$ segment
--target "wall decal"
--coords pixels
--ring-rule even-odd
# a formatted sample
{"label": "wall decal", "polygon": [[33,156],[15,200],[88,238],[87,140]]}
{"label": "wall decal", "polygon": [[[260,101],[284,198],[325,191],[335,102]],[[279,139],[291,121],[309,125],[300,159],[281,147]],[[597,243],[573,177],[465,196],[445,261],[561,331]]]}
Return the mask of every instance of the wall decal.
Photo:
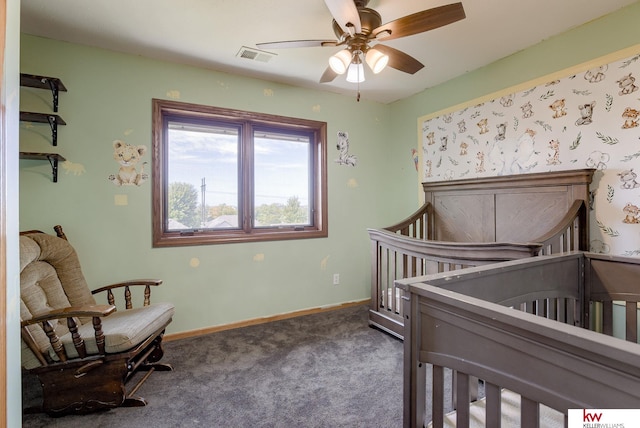
{"label": "wall decal", "polygon": [[320,263],[320,266],[321,270],[325,270],[327,269],[328,261],[330,257],[330,255],[328,255],[322,259]]}
{"label": "wall decal", "polygon": [[[139,186],[148,179],[148,174],[144,172],[144,167],[148,162],[140,163],[140,159],[146,152],[148,148],[144,145],[134,146],[126,143],[120,140],[115,140],[113,143],[114,153],[113,157],[120,166],[117,175],[112,174],[107,178],[117,186],[130,185],[134,185]],[[138,164],[140,164],[140,170],[138,173]]]}
{"label": "wall decal", "polygon": [[189,263],[190,267],[195,268],[199,267],[200,263],[200,262],[199,258],[194,258],[196,257],[192,258],[191,258]]}
{"label": "wall decal", "polygon": [[640,45],[615,55],[592,62],[582,68],[574,68],[561,78],[539,79],[525,90],[506,90],[483,98],[481,102],[473,101],[455,111],[448,110],[418,119],[419,132],[421,181],[431,181],[585,168],[597,168],[591,188],[593,199],[590,204],[592,251],[635,256],[640,254],[640,180],[640,81]]}
{"label": "wall decal", "polygon": [[74,176],[83,175],[86,171],[84,165],[79,163],[74,163],[68,160],[66,160],[61,164],[61,168],[65,170],[65,174],[73,173]]}
{"label": "wall decal", "polygon": [[256,262],[263,262],[265,259],[265,255],[263,253],[259,253],[255,255],[254,254],[253,261]]}
{"label": "wall decal", "polygon": [[166,96],[171,99],[180,99],[181,96],[180,91],[176,90],[169,90],[166,92]]}
{"label": "wall decal", "polygon": [[419,155],[417,150],[412,148],[411,151],[411,155],[416,171],[419,171]]}
{"label": "wall decal", "polygon": [[338,131],[337,136],[337,144],[336,146],[339,153],[339,157],[334,161],[340,165],[356,166],[357,162],[357,158],[354,154],[349,154],[349,140],[348,133],[344,131]]}
{"label": "wall decal", "polygon": [[274,96],[274,92],[273,89],[266,88],[263,90],[263,94],[265,97],[269,97]]}
{"label": "wall decal", "polygon": [[118,194],[114,195],[114,205],[117,206],[127,206],[128,204],[128,195],[124,194]]}

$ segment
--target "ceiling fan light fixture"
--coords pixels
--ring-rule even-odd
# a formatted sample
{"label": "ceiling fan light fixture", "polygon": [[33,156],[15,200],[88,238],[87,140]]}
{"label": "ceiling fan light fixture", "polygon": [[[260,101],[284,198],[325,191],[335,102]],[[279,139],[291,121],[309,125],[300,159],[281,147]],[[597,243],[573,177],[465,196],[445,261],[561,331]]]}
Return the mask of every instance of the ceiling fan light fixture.
{"label": "ceiling fan light fixture", "polygon": [[374,48],[368,50],[366,56],[366,61],[369,66],[375,75],[383,70],[387,65],[389,61],[389,56]]}
{"label": "ceiling fan light fixture", "polygon": [[364,71],[364,67],[362,62],[354,62],[349,65],[347,73],[346,81],[352,83],[360,83],[365,81]]}
{"label": "ceiling fan light fixture", "polygon": [[340,75],[345,73],[349,67],[351,63],[352,59],[352,54],[348,49],[344,49],[329,58],[329,65],[332,70],[336,73]]}

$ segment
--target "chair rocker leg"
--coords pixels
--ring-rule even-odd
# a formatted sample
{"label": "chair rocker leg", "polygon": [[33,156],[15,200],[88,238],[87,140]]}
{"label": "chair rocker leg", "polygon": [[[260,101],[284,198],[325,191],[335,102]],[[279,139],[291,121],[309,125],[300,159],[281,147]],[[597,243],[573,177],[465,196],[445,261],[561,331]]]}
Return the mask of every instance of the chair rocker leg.
{"label": "chair rocker leg", "polygon": [[173,368],[171,364],[165,363],[153,363],[151,364],[144,364],[139,367],[140,372],[141,371],[149,371],[153,370],[158,371],[173,371]]}
{"label": "chair rocker leg", "polygon": [[128,396],[128,398],[127,396],[122,404],[122,407],[143,407],[147,405],[148,403],[144,398],[140,397],[136,397]]}

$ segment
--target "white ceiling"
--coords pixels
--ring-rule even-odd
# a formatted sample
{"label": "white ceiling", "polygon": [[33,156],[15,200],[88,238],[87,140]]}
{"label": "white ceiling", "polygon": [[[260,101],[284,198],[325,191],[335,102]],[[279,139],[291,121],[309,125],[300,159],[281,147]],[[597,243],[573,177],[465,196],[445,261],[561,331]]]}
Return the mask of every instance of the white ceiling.
{"label": "white ceiling", "polygon": [[[255,48],[257,43],[287,40],[314,39],[336,39],[331,27],[332,18],[323,0],[21,0],[21,28],[24,33],[186,64],[300,86],[356,96],[356,85],[339,76],[331,83],[317,83],[327,66],[327,59],[341,48],[318,47],[270,50],[277,55],[267,62],[253,61],[235,56],[242,46]],[[412,76],[388,67],[378,75],[367,74],[367,79],[360,87],[363,99],[389,103],[409,96],[526,48],[550,37],[636,2],[636,0],[462,0],[467,19],[428,32],[385,42],[389,46],[403,51],[425,64],[424,68]],[[383,23],[426,9],[455,2],[460,0],[371,0],[367,6],[381,13]]]}

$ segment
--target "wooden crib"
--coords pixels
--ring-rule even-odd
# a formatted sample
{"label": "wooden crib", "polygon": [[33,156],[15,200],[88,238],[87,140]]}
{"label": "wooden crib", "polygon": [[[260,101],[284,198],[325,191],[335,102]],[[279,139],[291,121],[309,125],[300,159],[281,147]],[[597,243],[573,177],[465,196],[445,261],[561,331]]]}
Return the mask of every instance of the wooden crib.
{"label": "wooden crib", "polygon": [[[571,253],[536,257],[397,281],[397,286],[402,289],[405,318],[404,333],[404,427],[420,427],[431,421],[434,427],[451,426],[465,427],[472,426],[498,427],[504,416],[504,392],[517,396],[519,408],[515,426],[527,427],[548,426],[566,426],[567,409],[640,409],[640,350],[638,331],[638,303],[640,299],[640,259],[608,256],[582,252]],[[479,378],[484,398],[476,401],[473,393]],[[448,415],[445,407],[445,403],[455,403],[456,412]],[[548,422],[538,425],[543,417],[549,419],[549,413],[557,425]],[[452,387],[446,386],[445,377],[454,383]],[[449,369],[454,375],[446,377]]]}
{"label": "wooden crib", "polygon": [[385,228],[368,230],[372,244],[371,301],[369,324],[399,337],[403,335],[403,309],[400,303],[402,293],[393,283],[397,279],[448,271],[503,261],[573,250],[589,250],[589,188],[594,172],[593,168],[576,170],[424,183],[425,203],[418,211],[402,222]]}

